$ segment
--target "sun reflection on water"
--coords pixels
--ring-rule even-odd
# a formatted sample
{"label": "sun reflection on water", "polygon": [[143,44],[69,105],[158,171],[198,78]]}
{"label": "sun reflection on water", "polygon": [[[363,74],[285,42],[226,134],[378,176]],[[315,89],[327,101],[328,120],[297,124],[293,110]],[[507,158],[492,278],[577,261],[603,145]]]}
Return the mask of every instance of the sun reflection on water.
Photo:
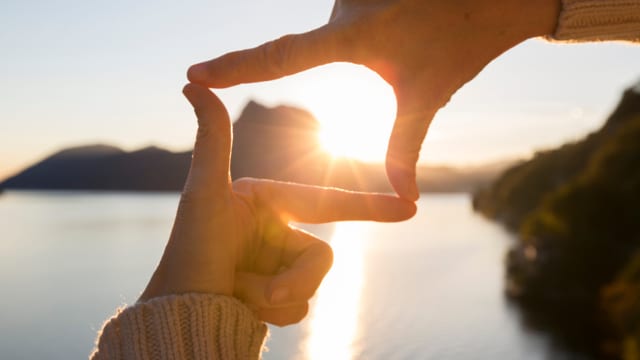
{"label": "sun reflection on water", "polygon": [[315,304],[311,310],[308,333],[304,348],[306,359],[351,359],[357,357],[358,351],[355,341],[358,335],[359,325],[361,292],[363,283],[363,257],[366,223],[358,222],[347,222],[337,224],[331,243],[334,253],[334,263],[318,292]]}

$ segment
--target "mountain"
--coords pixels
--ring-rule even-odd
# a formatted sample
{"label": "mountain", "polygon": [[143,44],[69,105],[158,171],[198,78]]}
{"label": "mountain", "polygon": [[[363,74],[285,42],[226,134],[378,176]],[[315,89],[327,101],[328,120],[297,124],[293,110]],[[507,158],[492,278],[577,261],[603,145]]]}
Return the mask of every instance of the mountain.
{"label": "mountain", "polygon": [[331,159],[326,153],[322,151],[317,136],[319,129],[319,124],[311,114],[303,110],[291,107],[281,106],[270,109],[251,101],[245,108],[238,119],[234,122],[231,172],[234,178],[247,177],[254,177],[293,181],[304,183],[316,183],[322,179],[323,174]]}
{"label": "mountain", "polygon": [[[338,187],[352,190],[386,192],[391,190],[385,174],[384,165],[366,163],[348,159],[333,158],[323,150],[318,140],[319,123],[309,112],[289,106],[268,108],[251,100],[233,125],[233,144],[231,164],[232,178],[254,177]],[[185,181],[191,158],[191,151],[176,153],[154,147],[128,152],[108,145],[89,145],[62,150],[31,166],[1,183],[0,188],[13,189],[162,191],[179,191]],[[462,169],[443,167],[418,167],[418,182],[421,191],[440,192],[470,191],[487,184],[506,167],[505,163]]]}
{"label": "mountain", "polygon": [[518,230],[527,216],[536,209],[544,196],[559,189],[584,171],[595,153],[615,134],[621,126],[625,126],[635,114],[640,113],[640,92],[631,87],[623,95],[618,105],[601,129],[590,134],[582,140],[566,144],[558,149],[537,152],[533,159],[510,168],[493,183],[475,194],[474,199],[474,208],[486,215],[503,223],[511,230]]}
{"label": "mountain", "polygon": [[[385,172],[384,165],[367,163],[349,159],[332,157],[322,149],[318,139],[319,123],[310,113],[300,109],[284,106],[270,109],[251,101],[234,124],[234,133],[231,170],[233,177],[259,177],[344,188],[363,191],[391,191]],[[480,186],[485,185],[512,162],[505,163],[501,162],[473,168],[457,169],[448,167],[424,166],[418,168],[418,183],[421,190],[427,192],[471,191]]]}
{"label": "mountain", "polygon": [[150,147],[132,152],[126,152],[114,147],[103,145],[93,145],[70,148],[60,151],[30,167],[0,184],[0,188],[11,189],[85,190],[116,190],[139,191],[143,190],[164,191],[180,189],[185,179],[191,157],[190,153],[173,153],[154,147]]}
{"label": "mountain", "polygon": [[539,324],[568,346],[599,358],[635,358],[640,341],[640,84],[624,92],[618,105],[601,128],[583,139],[552,150],[540,152],[531,160],[510,168],[492,184],[474,195],[474,209],[501,222],[520,236],[508,254],[506,263],[507,293],[526,309],[530,321]]}

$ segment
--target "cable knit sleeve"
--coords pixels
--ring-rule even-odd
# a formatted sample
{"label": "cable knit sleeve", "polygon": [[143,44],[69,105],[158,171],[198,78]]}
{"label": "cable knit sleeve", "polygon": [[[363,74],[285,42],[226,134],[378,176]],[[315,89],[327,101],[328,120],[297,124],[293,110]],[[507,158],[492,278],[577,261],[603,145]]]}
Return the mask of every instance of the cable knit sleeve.
{"label": "cable knit sleeve", "polygon": [[549,39],[559,41],[571,42],[586,41],[605,41],[616,40],[640,42],[640,0],[562,0],[562,9],[555,34]]}
{"label": "cable knit sleeve", "polygon": [[106,321],[99,335],[95,349],[90,358],[95,360],[110,359],[259,359],[267,331],[266,325],[256,319],[252,312],[236,299],[224,296],[200,294],[187,294],[156,298],[119,310],[115,316]]}

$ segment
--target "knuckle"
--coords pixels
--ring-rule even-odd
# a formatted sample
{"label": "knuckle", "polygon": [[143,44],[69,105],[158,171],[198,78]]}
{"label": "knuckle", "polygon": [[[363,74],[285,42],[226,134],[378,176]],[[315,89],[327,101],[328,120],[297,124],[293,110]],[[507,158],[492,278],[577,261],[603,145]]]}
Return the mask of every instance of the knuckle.
{"label": "knuckle", "polygon": [[193,171],[191,170],[181,194],[180,203],[183,204],[198,204],[204,201],[204,198],[208,197],[207,192],[202,189],[202,187],[198,184],[202,182],[193,175]]}
{"label": "knuckle", "polygon": [[[335,10],[331,20],[334,38],[336,39],[336,48],[345,52],[345,56],[358,63],[367,63],[386,54],[392,53],[396,51],[397,43],[392,40],[390,33],[394,28],[397,21],[393,18],[397,16],[394,7],[387,4],[378,4],[364,11],[345,11]],[[384,28],[390,31],[381,32],[371,31],[376,28]]]}
{"label": "knuckle", "polygon": [[278,76],[286,72],[292,57],[292,45],[294,41],[294,35],[286,35],[278,39],[267,43],[263,48],[262,56],[263,64],[267,64],[267,72],[273,75]]}
{"label": "knuckle", "polygon": [[335,42],[334,45],[337,51],[343,52],[342,55],[358,63],[365,63],[371,56],[372,50],[372,46],[365,46],[364,43],[368,43],[369,33],[367,30],[367,24],[359,19],[349,22],[343,22],[334,26],[333,37]]}
{"label": "knuckle", "polygon": [[260,181],[259,184],[255,182],[252,188],[252,192],[254,196],[255,201],[257,205],[262,208],[269,208],[273,207],[273,204],[278,200],[275,194],[273,187],[274,186],[272,181]]}
{"label": "knuckle", "polygon": [[181,194],[180,201],[180,206],[190,206],[193,202],[194,204],[194,200],[198,198],[197,193],[196,195],[197,192],[192,184],[192,181],[187,181],[183,190]]}
{"label": "knuckle", "polygon": [[[198,128],[196,135],[196,141],[201,143],[202,144],[203,141],[209,137],[211,133],[211,129],[206,125],[200,125]],[[197,151],[194,151],[194,155],[196,155]]]}
{"label": "knuckle", "polygon": [[201,212],[206,213],[217,209],[218,206],[223,206],[223,205],[227,199],[211,192],[212,191],[204,191],[192,185],[192,182],[188,181],[182,192],[179,203],[179,208],[183,211],[189,211],[195,213]]}
{"label": "knuckle", "polygon": [[256,179],[248,177],[245,177],[234,180],[232,186],[234,191],[237,191],[245,193],[249,192],[252,190],[253,186],[256,181]]}
{"label": "knuckle", "polygon": [[199,106],[193,109],[194,113],[198,119],[205,118],[207,113],[205,109]]}

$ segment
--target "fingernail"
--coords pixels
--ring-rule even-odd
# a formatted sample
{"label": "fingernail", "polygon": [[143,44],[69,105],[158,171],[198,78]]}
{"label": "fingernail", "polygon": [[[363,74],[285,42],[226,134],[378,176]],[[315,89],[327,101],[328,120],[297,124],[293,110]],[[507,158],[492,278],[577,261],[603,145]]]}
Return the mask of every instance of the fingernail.
{"label": "fingernail", "polygon": [[289,289],[282,287],[284,288],[278,288],[273,291],[270,298],[270,303],[273,305],[277,305],[285,303],[288,300],[289,296]]}

